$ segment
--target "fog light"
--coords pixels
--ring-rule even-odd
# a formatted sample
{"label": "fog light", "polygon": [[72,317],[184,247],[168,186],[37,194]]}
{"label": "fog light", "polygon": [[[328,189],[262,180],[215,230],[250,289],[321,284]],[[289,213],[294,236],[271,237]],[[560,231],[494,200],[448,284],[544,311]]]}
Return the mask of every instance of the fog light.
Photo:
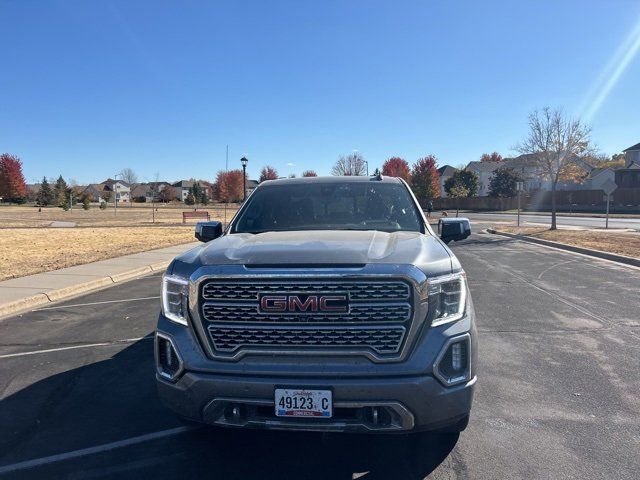
{"label": "fog light", "polygon": [[451,346],[452,352],[452,366],[453,370],[458,371],[462,368],[462,347],[461,343],[456,343]]}
{"label": "fog light", "polygon": [[455,385],[470,380],[470,337],[468,333],[448,340],[438,356],[434,366],[434,373],[437,378],[447,386]]}
{"label": "fog light", "polygon": [[170,337],[160,333],[156,333],[156,360],[158,373],[164,378],[172,381],[176,379],[182,371],[182,361]]}

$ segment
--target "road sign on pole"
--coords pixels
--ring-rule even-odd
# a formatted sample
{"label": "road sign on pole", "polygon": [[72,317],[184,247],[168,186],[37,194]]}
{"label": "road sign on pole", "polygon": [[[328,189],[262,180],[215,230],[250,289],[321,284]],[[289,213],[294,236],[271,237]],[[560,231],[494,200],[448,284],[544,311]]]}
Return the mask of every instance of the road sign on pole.
{"label": "road sign on pole", "polygon": [[520,224],[520,207],[521,209],[520,203],[521,193],[524,188],[524,182],[520,181],[518,181],[517,183],[516,181],[517,197],[518,200],[517,205],[517,225],[519,228]]}
{"label": "road sign on pole", "polygon": [[606,216],[605,229],[608,229],[609,214],[610,206],[610,197],[613,192],[617,189],[617,185],[612,179],[607,179],[607,181],[602,185],[602,189],[606,196]]}

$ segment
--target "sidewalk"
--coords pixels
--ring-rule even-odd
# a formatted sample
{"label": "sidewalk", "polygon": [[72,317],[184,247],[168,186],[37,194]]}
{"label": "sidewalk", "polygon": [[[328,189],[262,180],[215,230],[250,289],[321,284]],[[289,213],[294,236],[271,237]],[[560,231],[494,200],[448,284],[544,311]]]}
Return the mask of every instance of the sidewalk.
{"label": "sidewalk", "polygon": [[120,282],[154,272],[164,270],[174,257],[200,244],[199,242],[190,243],[113,258],[96,262],[28,276],[16,278],[0,282],[0,318],[33,308],[37,306],[64,299],[94,290],[107,287]]}

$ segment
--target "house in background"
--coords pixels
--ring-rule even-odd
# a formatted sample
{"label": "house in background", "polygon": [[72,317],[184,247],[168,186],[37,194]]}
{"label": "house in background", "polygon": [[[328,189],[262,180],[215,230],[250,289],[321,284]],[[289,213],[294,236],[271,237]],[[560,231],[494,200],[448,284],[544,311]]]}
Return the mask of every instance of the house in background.
{"label": "house in background", "polygon": [[104,186],[101,184],[88,184],[83,190],[80,197],[88,198],[90,202],[101,202],[105,200],[103,196],[104,192]]}
{"label": "house in background", "polygon": [[114,194],[118,202],[126,203],[130,202],[130,185],[122,180],[115,180],[110,178],[103,182],[102,183],[104,192],[114,192],[109,196],[110,201],[113,201]]}
{"label": "house in background", "polygon": [[608,167],[606,168],[593,168],[584,182],[580,185],[580,189],[589,190],[595,190],[602,189],[604,184],[609,180],[615,181],[615,173],[614,169]]}
{"label": "house in background", "polygon": [[444,185],[447,180],[452,177],[456,170],[455,168],[449,165],[444,166],[437,169],[439,176],[440,196],[444,198],[446,195]]}
{"label": "house in background", "polygon": [[255,180],[253,180],[247,179],[246,184],[246,188],[247,192],[246,193],[248,197],[255,189],[256,189],[259,184],[259,182]]}
{"label": "house in background", "polygon": [[639,143],[631,147],[630,147],[623,151],[625,155],[625,168],[627,169],[631,168],[634,163],[640,167],[640,143]]}
{"label": "house in background", "polygon": [[466,169],[475,173],[478,177],[478,196],[488,196],[489,192],[489,185],[494,173],[494,171],[503,166],[505,162],[490,162],[472,161],[467,165]]}
{"label": "house in background", "polygon": [[624,150],[625,158],[625,167],[616,169],[615,172],[615,182],[619,188],[640,188],[640,143],[635,145]]}
{"label": "house in background", "polygon": [[180,201],[184,202],[189,193],[190,190],[193,186],[194,182],[187,180],[182,180],[171,184],[175,191],[176,197]]}
{"label": "house in background", "polygon": [[131,187],[130,196],[132,202],[153,202],[153,194],[151,186],[148,184],[138,184]]}
{"label": "house in background", "polygon": [[201,188],[204,192],[209,200],[212,201],[214,198],[214,187],[212,183],[208,181],[204,180],[198,180],[198,182]]}

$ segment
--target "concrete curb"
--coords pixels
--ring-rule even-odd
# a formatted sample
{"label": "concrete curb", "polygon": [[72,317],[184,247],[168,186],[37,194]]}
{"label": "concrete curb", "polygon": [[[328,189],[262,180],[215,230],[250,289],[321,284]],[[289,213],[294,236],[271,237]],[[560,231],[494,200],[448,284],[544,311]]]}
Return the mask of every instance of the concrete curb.
{"label": "concrete curb", "polygon": [[0,319],[27,311],[36,307],[78,296],[87,293],[105,288],[123,282],[144,276],[159,271],[166,269],[171,261],[161,261],[145,266],[136,268],[114,275],[96,279],[60,289],[48,291],[45,293],[40,293],[11,302],[0,305]]}
{"label": "concrete curb", "polygon": [[1,318],[28,310],[32,308],[43,304],[50,303],[49,298],[43,292],[29,297],[26,297],[16,301],[10,302],[0,305],[0,318]]}
{"label": "concrete curb", "polygon": [[608,260],[633,266],[640,267],[640,259],[581,247],[535,238],[525,235],[520,235],[497,231],[493,229],[486,229],[488,233],[499,235],[541,245],[582,254],[585,255]]}

